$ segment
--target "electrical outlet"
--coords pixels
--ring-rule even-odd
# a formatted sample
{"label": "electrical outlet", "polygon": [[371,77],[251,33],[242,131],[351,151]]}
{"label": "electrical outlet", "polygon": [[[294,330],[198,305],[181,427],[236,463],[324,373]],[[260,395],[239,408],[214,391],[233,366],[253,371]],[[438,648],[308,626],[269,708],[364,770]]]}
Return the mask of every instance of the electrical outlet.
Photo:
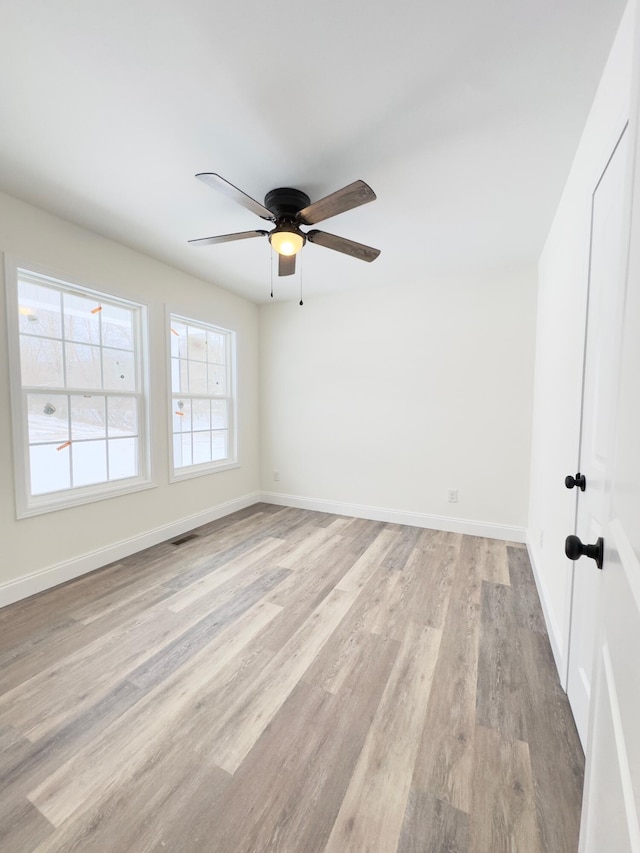
{"label": "electrical outlet", "polygon": [[280,473],[278,470],[274,470],[273,473],[273,479],[276,483],[277,482],[280,480]]}
{"label": "electrical outlet", "polygon": [[454,503],[458,501],[458,490],[456,489],[449,489],[447,493],[448,497],[447,498],[448,502],[450,502]]}

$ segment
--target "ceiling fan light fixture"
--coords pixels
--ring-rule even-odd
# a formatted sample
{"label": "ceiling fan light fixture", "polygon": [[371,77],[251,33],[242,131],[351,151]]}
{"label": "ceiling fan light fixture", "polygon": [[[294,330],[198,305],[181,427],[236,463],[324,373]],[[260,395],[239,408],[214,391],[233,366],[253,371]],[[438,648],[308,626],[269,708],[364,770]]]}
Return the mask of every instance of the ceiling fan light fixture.
{"label": "ceiling fan light fixture", "polygon": [[266,193],[264,206],[218,174],[202,172],[195,176],[202,181],[248,210],[275,225],[270,232],[261,229],[212,236],[189,241],[190,244],[201,246],[267,236],[273,249],[279,255],[278,276],[290,276],[296,273],[296,256],[307,242],[342,253],[362,261],[371,262],[379,256],[380,250],[321,230],[313,229],[304,233],[299,226],[310,226],[375,200],[376,196],[372,189],[362,180],[358,180],[312,203],[308,195],[299,189],[288,187],[277,187]]}
{"label": "ceiling fan light fixture", "polygon": [[273,248],[279,255],[292,256],[298,253],[302,248],[306,241],[304,234],[298,230],[295,226],[287,225],[283,225],[275,228],[269,235],[269,240]]}

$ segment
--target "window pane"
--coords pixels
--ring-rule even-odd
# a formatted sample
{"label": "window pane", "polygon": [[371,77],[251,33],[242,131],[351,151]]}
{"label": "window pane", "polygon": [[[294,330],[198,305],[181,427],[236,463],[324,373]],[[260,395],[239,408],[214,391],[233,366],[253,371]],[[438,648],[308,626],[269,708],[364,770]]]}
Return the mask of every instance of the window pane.
{"label": "window pane", "polygon": [[42,445],[30,447],[31,495],[38,495],[70,488],[70,477],[69,462],[70,446],[65,447],[55,445]]}
{"label": "window pane", "polygon": [[207,365],[203,362],[199,362],[189,361],[189,393],[194,394],[207,394]]}
{"label": "window pane", "polygon": [[225,342],[226,336],[219,333],[208,331],[207,334],[207,356],[209,363],[224,364],[226,360],[225,355]]}
{"label": "window pane", "polygon": [[[18,334],[9,337],[13,408],[16,423],[14,452],[20,456],[16,461],[16,506],[18,518],[81,502],[85,485],[89,499],[126,491],[130,481],[111,487],[109,481],[147,478],[146,456],[141,458],[140,447],[147,430],[147,412],[143,381],[146,355],[141,346],[140,333],[147,312],[144,306],[14,266],[7,283],[14,286],[18,310],[11,319]],[[184,358],[188,370],[188,331],[183,322]],[[79,486],[81,495],[72,494]]]}
{"label": "window pane", "polygon": [[133,312],[129,309],[113,305],[104,305],[100,314],[102,329],[102,346],[129,350],[133,350],[134,343],[133,332]]}
{"label": "window pane", "polygon": [[109,467],[109,480],[115,480],[137,476],[138,472],[137,457],[137,439],[133,438],[124,438],[122,439],[112,439],[108,441]]}
{"label": "window pane", "polygon": [[[229,433],[230,421],[228,394],[231,386],[230,365],[230,349],[236,339],[232,333],[192,321],[184,321],[172,316],[170,322],[172,409],[174,440],[174,463],[176,468],[184,468],[190,465],[207,465],[212,462],[228,460],[232,439]],[[215,451],[211,450],[215,441]]]}
{"label": "window pane", "polygon": [[171,322],[170,332],[171,344],[171,355],[176,358],[180,357],[185,358],[187,357],[187,328],[185,324],[176,321],[172,319]]}
{"label": "window pane", "polygon": [[100,321],[99,316],[101,309],[99,300],[94,297],[86,297],[75,294],[63,293],[64,322],[64,339],[83,343],[100,344]]}
{"label": "window pane", "polygon": [[110,437],[113,438],[120,436],[134,436],[138,434],[137,413],[137,402],[135,398],[129,397],[107,397],[108,424],[108,432]]}
{"label": "window pane", "polygon": [[19,332],[34,335],[41,335],[59,339],[62,337],[61,328],[61,294],[57,291],[50,288],[23,281],[18,283],[19,319]]}
{"label": "window pane", "polygon": [[212,428],[217,429],[225,429],[228,427],[227,414],[227,400],[214,400],[211,402],[212,412]]}
{"label": "window pane", "polygon": [[226,369],[218,365],[209,365],[208,386],[208,393],[213,395],[227,396],[226,379]]}
{"label": "window pane", "polygon": [[47,339],[20,335],[20,346],[21,372],[23,386],[50,387],[64,387],[62,347],[61,342]]}
{"label": "window pane", "polygon": [[133,353],[120,350],[107,349],[103,349],[104,387],[107,390],[119,390],[136,391],[136,378],[135,374]]}
{"label": "window pane", "polygon": [[204,432],[193,432],[193,464],[202,464],[211,461],[211,433],[208,431]]}
{"label": "window pane", "polygon": [[65,343],[66,371],[66,387],[76,388],[101,389],[100,351],[99,347],[81,344]]}
{"label": "window pane", "polygon": [[179,468],[191,465],[192,464],[191,441],[191,432],[185,435],[175,434],[173,438],[174,440],[174,467]]}
{"label": "window pane", "polygon": [[227,444],[227,438],[228,434],[226,430],[221,430],[212,432],[212,460],[215,461],[226,459],[228,455]]}
{"label": "window pane", "polygon": [[72,440],[106,438],[105,417],[105,397],[93,395],[83,396],[71,395],[71,424]]}
{"label": "window pane", "polygon": [[192,407],[193,429],[196,430],[209,430],[211,427],[211,404],[209,400],[192,400]]}
{"label": "window pane", "polygon": [[207,361],[207,334],[205,330],[196,328],[189,326],[188,331],[188,357],[190,360]]}
{"label": "window pane", "polygon": [[191,399],[176,398],[173,402],[173,433],[186,432],[190,432],[192,428],[191,423]]}
{"label": "window pane", "polygon": [[68,405],[67,396],[30,394],[27,396],[29,444],[44,442],[66,442],[69,438]]}
{"label": "window pane", "polygon": [[106,448],[106,440],[100,441],[87,441],[75,442],[71,445],[73,470],[73,485],[78,487],[107,481]]}

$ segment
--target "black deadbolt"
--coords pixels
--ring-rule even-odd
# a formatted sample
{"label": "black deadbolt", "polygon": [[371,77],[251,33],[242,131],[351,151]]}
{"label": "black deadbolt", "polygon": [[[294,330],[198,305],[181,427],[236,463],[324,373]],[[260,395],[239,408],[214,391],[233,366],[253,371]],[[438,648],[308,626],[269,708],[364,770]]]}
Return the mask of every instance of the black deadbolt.
{"label": "black deadbolt", "polygon": [[574,477],[570,475],[565,478],[565,485],[567,489],[571,489],[577,486],[582,490],[580,491],[585,491],[586,485],[586,477],[578,472]]}
{"label": "black deadbolt", "polygon": [[568,558],[574,561],[578,559],[582,556],[586,556],[594,559],[598,568],[602,569],[604,546],[603,538],[601,536],[595,544],[589,545],[583,544],[578,536],[574,535],[570,535],[566,538],[565,545],[565,553]]}

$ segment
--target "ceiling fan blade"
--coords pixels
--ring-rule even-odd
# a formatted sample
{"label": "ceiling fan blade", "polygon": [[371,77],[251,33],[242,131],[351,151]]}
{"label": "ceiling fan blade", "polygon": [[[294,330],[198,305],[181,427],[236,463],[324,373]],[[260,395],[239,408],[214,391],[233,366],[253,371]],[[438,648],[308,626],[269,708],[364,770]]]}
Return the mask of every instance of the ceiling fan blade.
{"label": "ceiling fan blade", "polygon": [[295,273],[296,259],[296,255],[284,256],[286,255],[279,255],[279,263],[278,276],[285,276],[292,275]]}
{"label": "ceiling fan blade", "polygon": [[197,173],[196,177],[216,190],[264,219],[275,221],[275,216],[266,207],[217,174],[213,173]]}
{"label": "ceiling fan blade", "polygon": [[187,241],[191,244],[208,245],[246,239],[261,236],[265,236],[269,233],[264,230],[254,230],[223,235],[194,239]]}
{"label": "ceiling fan blade", "polygon": [[311,225],[375,200],[376,196],[373,190],[362,180],[358,180],[300,210],[297,216],[298,221],[307,225]]}
{"label": "ceiling fan blade", "polygon": [[335,250],[367,262],[373,262],[380,254],[380,250],[319,230],[310,230],[306,236],[308,241],[327,248]]}

